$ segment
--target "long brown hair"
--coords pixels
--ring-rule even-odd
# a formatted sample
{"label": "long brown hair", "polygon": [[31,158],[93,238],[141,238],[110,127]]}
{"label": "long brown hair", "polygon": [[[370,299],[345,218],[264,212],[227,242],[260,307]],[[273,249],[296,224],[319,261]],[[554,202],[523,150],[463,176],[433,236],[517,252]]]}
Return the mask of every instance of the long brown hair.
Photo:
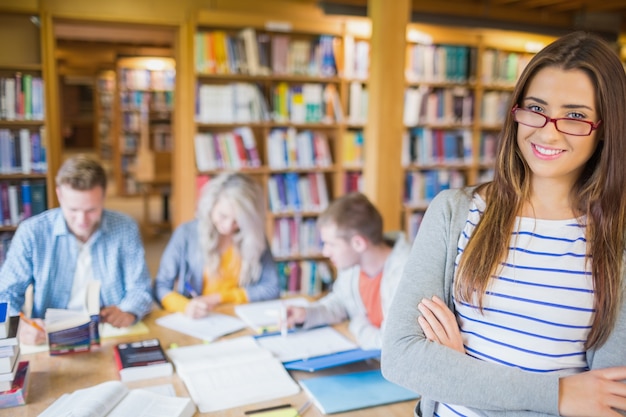
{"label": "long brown hair", "polygon": [[[512,104],[521,104],[527,87],[537,72],[546,67],[554,67],[566,70],[583,70],[596,88],[596,105],[602,122],[597,132],[600,141],[594,153],[586,164],[572,191],[572,195],[577,197],[573,210],[576,215],[586,215],[587,259],[592,259],[591,264],[595,297],[595,314],[586,347],[598,346],[605,342],[614,326],[621,303],[622,291],[622,271],[625,246],[626,212],[626,172],[623,161],[626,151],[626,74],[618,56],[605,41],[589,33],[575,32],[560,38],[536,54],[520,76],[512,96]],[[508,250],[509,240],[522,205],[530,198],[530,170],[517,145],[517,125],[509,111],[500,137],[493,181],[481,187],[486,197],[486,208],[461,258],[455,282],[455,297],[468,302],[478,295],[479,305],[482,309],[482,298],[491,277],[498,269]]]}

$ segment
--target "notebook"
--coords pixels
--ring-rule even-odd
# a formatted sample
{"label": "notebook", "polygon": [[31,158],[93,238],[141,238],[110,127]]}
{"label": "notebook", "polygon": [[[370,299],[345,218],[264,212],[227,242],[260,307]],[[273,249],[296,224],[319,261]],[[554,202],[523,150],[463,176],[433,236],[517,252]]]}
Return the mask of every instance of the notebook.
{"label": "notebook", "polygon": [[302,387],[308,394],[319,410],[325,414],[331,414],[372,407],[393,403],[418,399],[419,395],[409,390],[388,381],[383,377],[380,370],[371,370],[360,372],[342,374],[304,379],[299,382]]}

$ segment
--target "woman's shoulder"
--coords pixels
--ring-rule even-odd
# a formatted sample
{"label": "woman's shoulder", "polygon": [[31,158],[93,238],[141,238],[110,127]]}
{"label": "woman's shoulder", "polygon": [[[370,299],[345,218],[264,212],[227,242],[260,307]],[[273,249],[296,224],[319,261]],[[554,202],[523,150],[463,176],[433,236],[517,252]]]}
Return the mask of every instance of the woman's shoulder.
{"label": "woman's shoulder", "polygon": [[437,194],[429,206],[432,205],[445,205],[450,206],[454,208],[464,207],[469,205],[474,197],[477,187],[475,186],[470,186],[466,187],[444,190]]}

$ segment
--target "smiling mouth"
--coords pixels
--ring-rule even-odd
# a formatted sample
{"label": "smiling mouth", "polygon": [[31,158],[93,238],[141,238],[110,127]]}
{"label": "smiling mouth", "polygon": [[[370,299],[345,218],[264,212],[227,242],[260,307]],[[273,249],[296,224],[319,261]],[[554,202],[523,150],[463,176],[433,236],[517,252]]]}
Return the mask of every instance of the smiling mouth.
{"label": "smiling mouth", "polygon": [[539,154],[547,156],[555,156],[565,151],[558,149],[552,149],[544,148],[538,145],[534,144],[532,144],[532,146]]}

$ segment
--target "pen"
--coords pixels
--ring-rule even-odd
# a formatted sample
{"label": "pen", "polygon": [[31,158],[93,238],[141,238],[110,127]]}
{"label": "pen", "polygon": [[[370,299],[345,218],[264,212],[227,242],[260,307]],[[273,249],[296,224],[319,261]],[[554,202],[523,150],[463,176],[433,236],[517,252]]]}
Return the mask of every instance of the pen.
{"label": "pen", "polygon": [[295,417],[301,417],[304,413],[309,407],[311,405],[311,401],[307,401],[298,409],[297,414]]}
{"label": "pen", "polygon": [[189,282],[185,282],[185,288],[188,293],[193,297],[197,297],[198,295],[198,294],[193,288]]}
{"label": "pen", "polygon": [[291,407],[291,404],[282,404],[280,405],[264,408],[245,411],[244,410],[244,414],[247,415],[265,412],[282,409]]}
{"label": "pen", "polygon": [[280,328],[281,336],[286,337],[288,333],[287,313],[287,309],[285,305],[281,302],[280,311]]}
{"label": "pen", "polygon": [[38,324],[34,321],[26,317],[23,312],[20,312],[19,315],[21,319],[22,320],[26,323],[39,331],[44,332],[45,334],[45,330]]}

